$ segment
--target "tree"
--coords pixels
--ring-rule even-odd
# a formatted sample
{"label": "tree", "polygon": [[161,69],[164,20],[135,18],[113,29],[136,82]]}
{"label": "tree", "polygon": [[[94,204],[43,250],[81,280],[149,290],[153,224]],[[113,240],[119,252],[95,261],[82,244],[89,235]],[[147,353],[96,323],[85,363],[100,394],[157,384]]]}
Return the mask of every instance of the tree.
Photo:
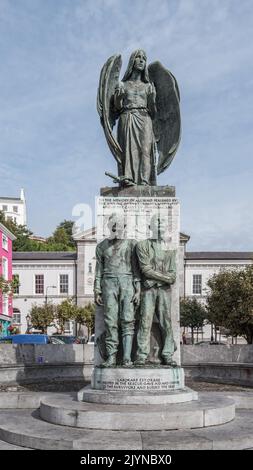
{"label": "tree", "polygon": [[59,229],[64,229],[65,233],[67,234],[68,240],[68,245],[74,249],[75,249],[76,245],[76,243],[74,239],[73,238],[73,231],[74,221],[68,220],[65,219],[64,221],[60,223],[56,230]]}
{"label": "tree", "polygon": [[55,316],[55,306],[51,303],[44,303],[44,304],[39,306],[39,305],[34,304],[31,309],[30,313],[31,319],[31,323],[34,328],[42,330],[42,334],[47,332],[47,327],[51,326],[54,322]]}
{"label": "tree", "polygon": [[91,303],[84,307],[78,307],[76,312],[75,321],[80,325],[84,325],[87,327],[88,333],[88,337],[91,337],[90,336],[94,330],[95,320],[95,305]]}
{"label": "tree", "polygon": [[6,220],[4,212],[0,210],[0,222],[15,235],[16,239],[13,243],[13,251],[71,251],[75,250],[75,242],[72,236],[72,229],[75,222],[65,220],[58,225],[52,236],[47,239],[46,242],[37,241],[30,238],[33,234],[27,227],[23,225],[19,225],[11,220]]}
{"label": "tree", "polygon": [[202,328],[206,317],[206,309],[196,298],[190,299],[187,298],[180,301],[180,325],[184,327],[188,327],[192,329],[191,330],[192,344],[194,344],[194,328]]}
{"label": "tree", "polygon": [[48,247],[52,247],[56,248],[56,251],[71,251],[75,249],[75,242],[72,236],[72,231],[74,223],[73,221],[64,220],[64,221],[59,224],[54,232],[52,236],[47,239],[47,243]]}
{"label": "tree", "polygon": [[61,334],[64,333],[65,322],[75,319],[77,308],[77,306],[73,303],[73,299],[68,298],[68,299],[63,300],[56,308],[56,314],[55,318]]}
{"label": "tree", "polygon": [[245,338],[249,344],[253,344],[253,266],[248,266],[247,268],[240,270],[222,271],[211,278],[207,283],[210,290],[207,300],[207,316],[208,320],[216,325],[221,326],[229,330],[233,336],[241,336]]}
{"label": "tree", "polygon": [[0,222],[9,230],[14,234],[16,238],[13,242],[13,251],[39,251],[42,244],[29,238],[33,234],[27,227],[23,225],[19,225],[15,222],[11,220],[6,220],[4,212],[0,211]]}

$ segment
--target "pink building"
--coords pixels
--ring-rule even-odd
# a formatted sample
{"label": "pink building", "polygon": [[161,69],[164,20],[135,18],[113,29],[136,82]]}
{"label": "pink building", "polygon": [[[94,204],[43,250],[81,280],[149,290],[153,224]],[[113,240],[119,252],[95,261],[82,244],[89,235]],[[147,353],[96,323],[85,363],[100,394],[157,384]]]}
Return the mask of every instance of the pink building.
{"label": "pink building", "polygon": [[[12,280],[12,243],[15,237],[4,225],[0,223],[0,276],[4,278],[5,280],[10,281]],[[8,327],[10,326],[13,313],[12,296],[4,294],[0,291],[0,336],[8,335]]]}

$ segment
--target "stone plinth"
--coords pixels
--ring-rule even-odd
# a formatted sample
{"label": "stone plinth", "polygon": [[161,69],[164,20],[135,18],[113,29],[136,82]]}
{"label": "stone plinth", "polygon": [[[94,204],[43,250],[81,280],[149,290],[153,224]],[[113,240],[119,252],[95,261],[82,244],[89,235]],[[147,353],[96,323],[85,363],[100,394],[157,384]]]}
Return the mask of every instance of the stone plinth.
{"label": "stone plinth", "polygon": [[[154,235],[150,230],[150,222],[153,215],[157,214],[166,221],[168,232],[168,250],[175,250],[177,254],[176,260],[177,270],[177,278],[175,283],[171,287],[171,317],[174,340],[176,345],[176,350],[173,358],[180,366],[180,334],[179,311],[179,281],[181,273],[181,254],[179,248],[180,210],[180,205],[178,199],[170,196],[176,192],[170,187],[133,187],[124,189],[112,188],[102,189],[100,193],[108,195],[98,198],[97,203],[97,234],[98,242],[109,237],[108,224],[108,219],[112,213],[117,213],[124,217],[125,225],[125,229],[124,238],[133,239],[137,241],[149,239]],[[105,337],[104,314],[103,307],[97,307],[95,325],[95,353],[94,362],[95,366],[99,366],[106,358],[105,349]],[[156,315],[154,315],[151,336],[151,346],[148,361],[157,365],[161,362],[162,339],[158,320]],[[135,335],[132,360],[135,360],[136,344],[136,333]],[[119,350],[117,365],[121,363],[121,354]],[[138,322],[136,322],[136,330],[138,330]]]}
{"label": "stone plinth", "polygon": [[182,390],[166,391],[125,391],[120,391],[97,390],[93,389],[89,386],[86,386],[78,392],[78,401],[93,403],[123,405],[142,405],[146,404],[149,405],[168,404],[183,403],[198,399],[198,393],[186,387]]}
{"label": "stone plinth", "polygon": [[184,372],[181,367],[171,368],[172,367],[154,368],[145,367],[141,368],[122,368],[118,367],[114,368],[103,368],[97,367],[93,369],[91,387],[98,390],[114,391],[123,392],[127,391],[140,392],[147,391],[155,393],[159,392],[180,390],[184,389]]}

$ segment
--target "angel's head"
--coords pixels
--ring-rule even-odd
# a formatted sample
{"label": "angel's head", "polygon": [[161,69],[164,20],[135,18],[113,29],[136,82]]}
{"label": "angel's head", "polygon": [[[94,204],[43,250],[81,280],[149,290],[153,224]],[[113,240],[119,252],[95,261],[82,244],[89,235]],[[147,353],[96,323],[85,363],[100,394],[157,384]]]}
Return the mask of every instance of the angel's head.
{"label": "angel's head", "polygon": [[147,83],[149,82],[149,78],[147,66],[147,57],[145,51],[141,49],[137,49],[131,54],[128,65],[127,69],[122,80],[122,81],[126,81],[130,79],[133,71],[135,69],[141,72],[141,76],[142,80],[143,81]]}

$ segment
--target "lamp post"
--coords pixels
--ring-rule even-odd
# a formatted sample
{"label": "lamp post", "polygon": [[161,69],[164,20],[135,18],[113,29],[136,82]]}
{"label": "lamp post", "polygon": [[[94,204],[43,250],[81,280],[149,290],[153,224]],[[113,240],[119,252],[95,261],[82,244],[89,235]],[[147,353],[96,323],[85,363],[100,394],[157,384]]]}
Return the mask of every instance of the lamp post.
{"label": "lamp post", "polygon": [[28,313],[26,316],[27,328],[27,333],[29,333],[30,329],[30,323],[31,317]]}
{"label": "lamp post", "polygon": [[57,287],[53,285],[51,286],[47,286],[46,289],[45,304],[46,306],[47,304],[47,299],[48,297],[47,292],[49,288],[55,288]]}

